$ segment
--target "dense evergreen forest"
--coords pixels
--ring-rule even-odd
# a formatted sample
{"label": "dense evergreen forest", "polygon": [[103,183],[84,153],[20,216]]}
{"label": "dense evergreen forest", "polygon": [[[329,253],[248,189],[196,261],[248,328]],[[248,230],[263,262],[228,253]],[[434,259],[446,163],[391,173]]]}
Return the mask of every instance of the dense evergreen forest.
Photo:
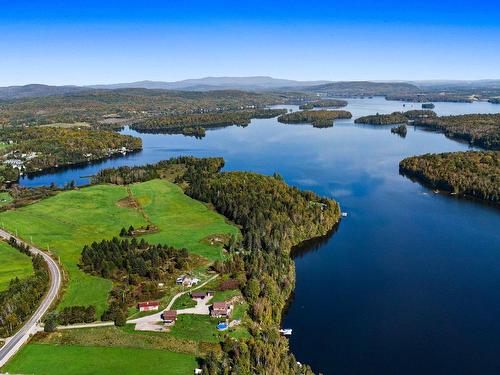
{"label": "dense evergreen forest", "polygon": [[246,251],[235,253],[224,263],[217,262],[215,266],[216,270],[240,281],[241,289],[250,306],[250,314],[257,325],[252,339],[247,342],[234,342],[225,344],[222,356],[215,354],[207,358],[205,369],[212,374],[225,374],[224,363],[228,364],[233,373],[261,373],[265,368],[272,369],[278,373],[309,373],[309,369],[296,364],[292,354],[288,354],[287,341],[279,337],[276,328],[281,319],[282,311],[295,285],[294,263],[290,255],[291,248],[304,240],[323,235],[330,231],[339,220],[340,210],[336,202],[318,196],[311,192],[301,191],[286,184],[279,175],[267,176],[245,172],[225,172],[212,175],[197,176],[189,179],[189,186],[186,193],[194,198],[211,203],[218,211],[241,226],[243,237],[241,246]]}
{"label": "dense evergreen forest", "polygon": [[[140,138],[124,135],[109,131],[44,127],[30,127],[26,128],[6,129],[0,132],[0,140],[11,143],[8,147],[3,149],[3,159],[14,160],[20,164],[23,171],[29,173],[54,167],[88,162],[98,160],[129,151],[136,151],[142,149],[142,142]],[[4,166],[4,179],[9,180],[13,175],[10,169]]]}
{"label": "dense evergreen forest", "polygon": [[122,282],[125,278],[139,280],[143,279],[152,280],[162,280],[173,276],[174,272],[185,269],[189,260],[187,249],[176,249],[168,246],[160,245],[152,245],[148,243],[143,239],[138,242],[134,236],[131,240],[114,237],[112,240],[104,240],[98,243],[94,242],[90,245],[83,248],[81,259],[81,267],[85,272]]}
{"label": "dense evergreen forest", "polygon": [[454,194],[470,196],[491,202],[500,203],[500,151],[469,151],[467,152],[459,152],[436,154],[429,154],[407,158],[400,162],[400,172],[410,177],[415,178],[420,181],[433,188],[443,190]]}
{"label": "dense evergreen forest", "polygon": [[23,279],[14,278],[10,282],[8,288],[0,293],[0,336],[5,337],[10,336],[24,321],[30,317],[37,307],[41,299],[47,290],[49,282],[49,276],[45,260],[41,255],[32,255],[26,247],[22,245],[18,245],[14,239],[10,239],[9,244],[28,256],[32,256],[32,262],[34,271],[33,275]]}
{"label": "dense evergreen forest", "polygon": [[347,106],[348,102],[344,100],[336,99],[325,99],[321,100],[317,100],[305,103],[305,104],[298,106],[302,110],[309,110],[315,108],[336,107],[342,107]]}
{"label": "dense evergreen forest", "polygon": [[201,132],[194,129],[204,129],[216,127],[235,125],[242,126],[247,126],[253,118],[272,118],[287,112],[285,109],[251,109],[231,112],[222,112],[168,116],[155,117],[129,125],[131,128],[140,132],[149,132],[156,133],[160,132],[167,133],[181,133],[187,135],[193,134],[200,136]]}
{"label": "dense evergreen forest", "polygon": [[443,132],[450,138],[461,139],[473,144],[487,149],[500,150],[500,114],[467,114],[469,115],[445,116],[435,118],[421,119],[415,120],[414,124],[420,126]]}
{"label": "dense evergreen forest", "polygon": [[380,114],[365,116],[359,118],[355,120],[355,123],[364,124],[380,125],[399,124],[405,124],[412,120],[430,118],[434,118],[437,116],[436,113],[430,110],[412,110],[404,112],[394,112],[390,114]]}
{"label": "dense evergreen forest", "polygon": [[282,123],[290,124],[305,123],[309,123],[318,128],[329,127],[333,126],[333,121],[336,119],[348,119],[352,117],[352,115],[350,112],[342,110],[308,110],[306,111],[300,111],[284,114],[278,117],[278,121]]}

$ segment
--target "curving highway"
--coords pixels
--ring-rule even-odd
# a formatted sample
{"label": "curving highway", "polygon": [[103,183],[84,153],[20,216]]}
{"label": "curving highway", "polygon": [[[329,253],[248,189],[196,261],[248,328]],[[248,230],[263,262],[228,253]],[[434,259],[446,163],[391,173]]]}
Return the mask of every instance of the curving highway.
{"label": "curving highway", "polygon": [[48,291],[44,298],[35,312],[31,317],[14,335],[7,339],[6,343],[0,350],[0,368],[5,365],[8,360],[17,352],[24,343],[28,341],[29,337],[37,331],[37,324],[52,304],[56,299],[61,285],[61,273],[58,265],[48,254],[37,248],[17,238],[4,230],[0,229],[0,237],[8,240],[10,237],[14,237],[19,242],[29,246],[32,253],[42,255],[47,263],[50,277],[50,286]]}

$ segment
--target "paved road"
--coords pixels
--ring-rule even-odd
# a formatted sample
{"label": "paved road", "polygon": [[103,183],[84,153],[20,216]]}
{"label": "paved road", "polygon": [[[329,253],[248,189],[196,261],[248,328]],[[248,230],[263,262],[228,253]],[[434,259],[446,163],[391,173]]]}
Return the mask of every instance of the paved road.
{"label": "paved road", "polygon": [[[61,284],[61,273],[57,264],[49,255],[37,248],[30,245],[31,252],[33,253],[42,255],[47,263],[50,277],[50,286],[48,292],[35,312],[32,316],[15,335],[7,339],[7,341],[4,346],[0,349],[0,367],[2,367],[19,349],[29,338],[31,334],[34,334],[38,329],[37,324],[57,297]],[[7,239],[14,236],[0,228],[0,237]],[[16,239],[18,242],[23,243],[25,242],[17,238]]]}

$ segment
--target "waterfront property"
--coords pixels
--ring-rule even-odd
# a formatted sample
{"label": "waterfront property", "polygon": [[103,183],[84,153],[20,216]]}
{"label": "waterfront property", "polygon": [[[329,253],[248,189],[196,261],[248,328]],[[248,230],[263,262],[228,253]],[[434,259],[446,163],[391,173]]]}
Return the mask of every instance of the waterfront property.
{"label": "waterfront property", "polygon": [[229,317],[230,315],[232,306],[229,304],[225,302],[214,302],[211,309],[210,314],[213,317]]}

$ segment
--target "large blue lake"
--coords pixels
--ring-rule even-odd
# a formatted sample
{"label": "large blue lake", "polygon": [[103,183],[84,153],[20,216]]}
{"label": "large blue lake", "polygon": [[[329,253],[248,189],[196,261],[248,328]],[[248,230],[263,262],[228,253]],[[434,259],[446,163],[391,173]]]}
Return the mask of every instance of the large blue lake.
{"label": "large blue lake", "polygon": [[[337,121],[332,128],[317,129],[307,125],[283,125],[273,119],[255,120],[247,127],[231,127],[210,131],[200,140],[179,135],[140,135],[145,146],[142,152],[84,167],[70,169],[21,181],[26,185],[62,184],[73,179],[80,183],[88,182],[85,177],[105,167],[150,163],[179,155],[224,156],[227,170],[246,170],[269,174],[278,172],[291,184],[336,199],[349,216],[342,221],[335,234],[298,251],[296,257],[297,280],[295,294],[283,321],[283,327],[294,329],[289,345],[299,360],[326,374],[499,374],[500,367],[500,210],[480,203],[437,194],[398,174],[398,163],[402,158],[423,153],[468,150],[470,146],[448,139],[441,134],[409,128],[405,139],[390,133],[390,127],[356,126],[352,120]],[[348,109],[354,118],[364,115],[420,108],[420,104],[403,103],[374,98],[349,100]],[[472,104],[456,103],[435,103],[438,115],[500,112],[500,105],[481,102]],[[126,129],[123,133],[139,135]],[[296,110],[296,106],[284,106]]]}

